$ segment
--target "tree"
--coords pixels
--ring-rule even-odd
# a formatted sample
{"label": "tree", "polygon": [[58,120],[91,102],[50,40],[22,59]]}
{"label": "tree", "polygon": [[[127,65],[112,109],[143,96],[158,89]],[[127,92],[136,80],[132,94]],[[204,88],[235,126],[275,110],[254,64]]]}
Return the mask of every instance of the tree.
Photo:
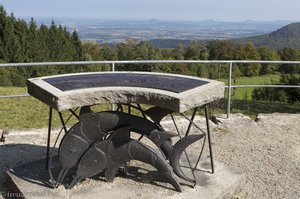
{"label": "tree", "polygon": [[187,60],[199,60],[200,56],[200,48],[198,43],[194,41],[192,43],[188,45],[185,51],[184,59],[185,58]]}
{"label": "tree", "polygon": [[15,19],[13,15],[10,16],[12,17],[7,17],[5,26],[3,32],[4,36],[3,37],[3,47],[2,51],[3,59],[7,62],[21,62],[22,60],[21,48],[22,49],[19,39],[16,34],[14,21]]}
{"label": "tree", "polygon": [[174,49],[173,50],[173,58],[176,60],[184,60],[184,52],[185,54],[184,46],[181,44],[180,44]]}
{"label": "tree", "polygon": [[206,47],[199,42],[197,41],[192,41],[187,47],[185,51],[185,55],[184,56],[186,60],[206,60],[208,57],[208,51]]}
{"label": "tree", "polygon": [[[71,33],[63,26],[58,26],[57,27],[53,20],[49,28],[43,23],[39,28],[33,18],[31,20],[28,24],[25,20],[15,18],[13,14],[7,16],[5,9],[0,4],[0,63],[15,62],[32,62],[55,61],[75,61],[84,60],[82,44],[76,32]],[[76,66],[26,67],[4,68],[1,72],[0,76],[1,78],[1,85],[25,85],[25,79],[32,77],[70,72],[87,70],[87,68],[78,65]]]}
{"label": "tree", "polygon": [[196,70],[196,73],[198,77],[207,78],[209,77],[209,73],[207,65],[204,65],[202,64],[198,66]]}
{"label": "tree", "polygon": [[[96,61],[103,60],[102,53],[100,46],[101,45],[95,42],[84,42],[83,45],[83,49],[84,59],[88,61]],[[88,65],[85,67],[89,70],[87,71],[98,71],[103,69],[103,65],[100,65],[101,68],[99,70],[99,66],[95,64],[91,65],[92,64]]]}
{"label": "tree", "polygon": [[101,52],[104,59],[105,60],[117,60],[118,58],[118,54],[117,50],[113,48],[114,47],[108,45],[104,45],[103,47],[102,45]]}
{"label": "tree", "polygon": [[[261,60],[280,60],[280,58],[276,51],[266,46],[261,46],[258,50],[258,52],[260,56]],[[279,66],[276,64],[262,64],[260,71],[260,74],[263,75],[269,74],[273,74],[278,71]]]}
{"label": "tree", "polygon": [[28,61],[30,62],[34,62],[38,60],[40,60],[41,55],[40,55],[42,51],[41,52],[40,46],[41,48],[41,42],[38,35],[37,27],[36,23],[32,17],[29,25],[28,42],[29,44],[27,48],[28,50]]}
{"label": "tree", "polygon": [[163,48],[162,50],[161,48],[161,54],[163,59],[165,60],[169,60],[173,59],[172,50],[167,48]]}
{"label": "tree", "polygon": [[212,40],[208,42],[207,46],[208,54],[209,54],[208,59],[211,60],[233,60],[236,56],[235,57],[236,47],[237,45],[234,43],[230,41],[226,40],[222,41],[223,40]]}
{"label": "tree", "polygon": [[136,40],[132,39],[127,39],[126,41],[122,43],[117,45],[117,49],[118,59],[121,60],[133,60],[135,58],[135,54],[134,52],[136,44]]}
{"label": "tree", "polygon": [[257,100],[264,101],[276,101],[287,102],[288,100],[286,94],[283,89],[277,88],[255,88],[252,93],[252,99],[255,101],[259,101]]}
{"label": "tree", "polygon": [[[134,52],[135,56],[134,59],[137,60],[157,60],[162,58],[160,51],[159,51],[156,49],[154,47],[150,42],[146,41],[141,41],[140,43],[135,46]],[[135,68],[135,70],[148,71],[159,71],[160,69],[160,67],[156,64],[139,64],[137,68]]]}
{"label": "tree", "polygon": [[50,27],[49,26],[49,31],[47,35],[47,39],[46,43],[48,44],[49,56],[50,60],[53,61],[57,61],[58,55],[59,53],[60,55],[60,46],[58,42],[58,30],[56,25],[54,21],[52,21]]}
{"label": "tree", "polygon": [[[73,32],[70,38],[71,48],[72,49],[71,52],[73,51],[72,58],[72,60],[76,61],[80,61],[83,60],[84,55],[83,53],[83,49],[82,42],[80,40],[78,35],[76,31],[73,31]],[[67,36],[67,32],[65,29],[65,33]]]}
{"label": "tree", "polygon": [[[255,88],[252,94],[252,98],[255,100],[262,100],[277,101],[293,103],[299,103],[300,101],[300,88],[291,88],[285,89],[287,88]],[[300,74],[284,74],[280,76],[282,77],[281,78],[278,84],[287,85],[300,85]]]}
{"label": "tree", "polygon": [[38,30],[38,35],[37,39],[39,40],[39,56],[35,58],[35,61],[39,61],[37,62],[44,61],[50,61],[50,51],[48,47],[49,35],[49,30],[47,26],[43,24],[42,23]]}
{"label": "tree", "polygon": [[183,63],[179,63],[177,64],[173,64],[172,67],[172,73],[187,75],[191,75],[192,73],[190,69],[186,66],[187,65]]}
{"label": "tree", "polygon": [[[239,46],[236,56],[236,59],[239,60],[260,60],[260,56],[255,47],[252,43],[249,43]],[[254,63],[249,64],[247,63],[242,63],[244,64],[239,64],[239,68],[243,75],[246,76],[253,76],[258,75],[260,71],[261,65],[257,63],[252,64]]]}
{"label": "tree", "polygon": [[[286,61],[295,61],[300,60],[300,50],[296,49],[288,48],[286,47],[281,50],[280,50],[279,54],[281,58],[281,60]],[[299,65],[291,64],[283,64],[280,66],[280,70],[282,73],[291,74],[299,74],[300,72],[300,67]]]}
{"label": "tree", "polygon": [[100,49],[100,44],[93,42],[84,42],[82,48],[83,46],[83,51],[85,59],[90,61],[95,60],[101,60],[103,59],[102,54],[101,47]]}
{"label": "tree", "polygon": [[[281,75],[280,83],[286,85],[300,85],[300,75],[299,73],[297,74],[285,74]],[[288,89],[283,89],[286,94],[287,97],[289,102],[294,103],[299,103],[300,101],[300,88],[290,88]]]}
{"label": "tree", "polygon": [[4,31],[6,24],[7,14],[3,6],[1,4],[0,7],[0,62],[4,62],[5,61],[4,56],[4,45],[5,47],[4,40]]}
{"label": "tree", "polygon": [[17,40],[18,39],[20,46],[19,52],[17,53],[20,53],[20,57],[18,61],[19,62],[28,62],[28,55],[29,49],[27,48],[31,45],[29,42],[28,37],[29,33],[28,26],[26,21],[21,19],[17,19],[19,20],[14,20],[14,27]]}
{"label": "tree", "polygon": [[[126,39],[126,41],[122,43],[117,45],[117,49],[118,59],[121,60],[134,60],[136,59],[138,55],[136,54],[137,46],[136,48],[137,42],[135,39]],[[119,70],[138,71],[142,69],[136,64],[121,64],[119,65],[118,66]],[[139,56],[143,56],[142,54]]]}

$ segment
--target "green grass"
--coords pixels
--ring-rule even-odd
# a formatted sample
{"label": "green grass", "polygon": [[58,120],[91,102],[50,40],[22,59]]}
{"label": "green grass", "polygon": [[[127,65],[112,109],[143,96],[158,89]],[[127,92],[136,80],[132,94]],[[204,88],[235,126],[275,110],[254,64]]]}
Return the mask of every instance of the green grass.
{"label": "green grass", "polygon": [[[234,84],[234,80],[233,79],[231,85],[257,85],[268,84],[272,84],[273,81],[278,82],[280,78],[280,76],[279,74],[276,74],[272,75],[259,76],[249,77],[242,77],[236,78],[236,84]],[[233,99],[242,100],[250,100],[252,99],[251,95],[254,88],[235,88],[233,89],[232,90],[232,97]],[[228,83],[228,80],[226,79],[221,79],[220,81],[224,82],[227,86]]]}
{"label": "green grass", "polygon": [[27,91],[26,87],[0,87],[0,95],[12,95],[19,94],[23,94],[27,93]]}
{"label": "green grass", "polygon": [[[47,127],[48,121],[49,107],[37,100],[31,97],[27,97],[23,98],[3,99],[0,100],[0,129],[13,129],[34,128],[38,128]],[[57,113],[54,110],[53,115],[53,127],[57,127],[61,124]],[[63,112],[64,117],[67,117],[67,112]],[[71,123],[75,122],[74,118]]]}
{"label": "green grass", "polygon": [[[0,99],[0,129],[12,129],[35,128],[48,127],[49,107],[38,100],[32,97],[24,97],[22,98],[6,98]],[[6,95],[25,94],[28,90],[24,87],[0,87],[0,95]],[[60,120],[57,112],[53,110],[53,127],[60,127]],[[66,118],[70,115],[70,111],[64,111],[63,114],[64,118]],[[78,121],[73,117],[72,117],[68,124],[73,124]],[[109,108],[109,106],[102,106],[97,110],[104,110]]]}
{"label": "green grass", "polygon": [[[36,128],[48,127],[49,107],[38,100],[32,97],[23,97],[21,98],[6,98],[0,99],[0,129],[13,129]],[[25,94],[27,91],[25,87],[0,87],[0,95],[6,95]],[[61,123],[57,111],[53,111],[53,120],[52,127],[61,127]],[[93,111],[102,111],[111,109],[111,105],[99,105],[92,107]],[[76,124],[77,119],[73,116],[68,123],[68,125]],[[62,114],[65,119],[69,117],[70,113],[69,111],[63,111]],[[138,111],[132,108],[132,114],[139,115]],[[125,106],[123,111],[127,112],[128,110]],[[77,114],[80,112],[77,110]]]}
{"label": "green grass", "polygon": [[[48,126],[49,107],[38,100],[32,97],[23,97],[25,98],[1,99],[0,102],[0,129],[14,129],[35,128],[42,128]],[[53,113],[52,127],[61,127],[61,123],[59,117],[58,112],[54,110]],[[100,105],[94,109],[98,111],[108,110],[111,109],[109,105]],[[73,116],[68,123],[68,125],[76,124],[77,119]],[[69,117],[70,113],[69,111],[63,111],[62,113],[65,120]],[[80,112],[77,110],[77,114]]]}

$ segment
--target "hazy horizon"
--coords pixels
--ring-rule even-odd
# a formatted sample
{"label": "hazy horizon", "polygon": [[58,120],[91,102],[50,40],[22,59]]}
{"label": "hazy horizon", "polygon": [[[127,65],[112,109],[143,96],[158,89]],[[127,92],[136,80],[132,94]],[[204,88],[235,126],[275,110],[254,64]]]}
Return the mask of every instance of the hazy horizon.
{"label": "hazy horizon", "polygon": [[215,0],[206,1],[202,0],[188,0],[184,1],[176,0],[166,0],[162,1],[158,0],[145,1],[135,0],[105,0],[101,1],[95,0],[87,0],[83,1],[77,0],[53,0],[49,1],[31,0],[21,1],[23,0],[0,0],[0,4],[3,5],[8,13],[13,12],[15,16],[20,18],[27,17],[40,18],[44,17],[56,19],[57,18],[69,18],[107,20],[145,20],[172,21],[204,21],[211,20],[225,22],[241,22],[249,20],[252,21],[300,21],[300,13],[297,8],[300,8],[300,0],[288,0],[284,1],[280,0],[254,0],[246,2],[238,0],[226,0],[226,2],[219,2]]}
{"label": "hazy horizon", "polygon": [[129,19],[119,18],[103,18],[83,17],[77,17],[73,16],[69,17],[60,17],[34,16],[36,17],[28,16],[20,16],[20,18],[27,19],[29,19],[28,20],[32,18],[37,19],[45,19],[49,20],[54,19],[62,19],[81,20],[91,20],[104,21],[102,22],[109,21],[137,21],[135,22],[144,21],[149,21],[168,22],[192,22],[190,23],[196,22],[194,23],[201,22],[215,22],[234,23],[239,23],[246,22],[244,23],[250,22],[248,23],[255,22],[259,23],[278,22],[300,22],[300,20],[287,20],[289,19],[283,20],[252,20],[248,19],[237,21],[226,21],[210,19],[196,20],[187,20],[173,19],[165,20],[153,18],[145,19]]}

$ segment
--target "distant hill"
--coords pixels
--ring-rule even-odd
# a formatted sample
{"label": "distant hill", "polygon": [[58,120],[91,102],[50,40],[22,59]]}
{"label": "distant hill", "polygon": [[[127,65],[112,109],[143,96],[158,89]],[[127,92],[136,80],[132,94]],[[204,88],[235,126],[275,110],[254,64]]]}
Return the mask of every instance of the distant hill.
{"label": "distant hill", "polygon": [[257,47],[265,45],[275,49],[281,49],[285,47],[296,48],[300,49],[300,22],[296,22],[298,23],[292,23],[281,28],[268,34],[263,34],[263,35],[244,38],[234,39],[232,41],[243,43],[251,42]]}

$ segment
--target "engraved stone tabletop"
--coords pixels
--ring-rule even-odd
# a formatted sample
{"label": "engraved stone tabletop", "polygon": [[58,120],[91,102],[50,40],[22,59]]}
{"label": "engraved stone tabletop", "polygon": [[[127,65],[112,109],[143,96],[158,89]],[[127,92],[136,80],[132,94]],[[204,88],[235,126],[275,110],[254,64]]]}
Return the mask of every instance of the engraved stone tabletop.
{"label": "engraved stone tabletop", "polygon": [[77,73],[28,79],[27,81],[28,93],[46,104],[59,111],[78,107],[97,104],[128,103],[148,104],[158,106],[172,111],[181,112],[191,109],[224,97],[224,83],[218,81],[188,76],[163,73],[141,72],[93,72],[91,73]]}

